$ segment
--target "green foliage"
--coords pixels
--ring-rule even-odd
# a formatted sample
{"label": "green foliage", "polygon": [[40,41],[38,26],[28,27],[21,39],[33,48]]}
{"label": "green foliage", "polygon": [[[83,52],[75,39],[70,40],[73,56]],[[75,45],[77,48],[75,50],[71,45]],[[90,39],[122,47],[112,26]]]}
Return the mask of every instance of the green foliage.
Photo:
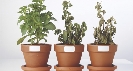
{"label": "green foliage", "polygon": [[45,40],[46,43],[47,41],[45,38],[49,32],[49,30],[54,30],[56,29],[55,25],[50,21],[52,20],[56,21],[56,20],[53,16],[52,12],[48,11],[46,12],[42,12],[46,10],[46,6],[44,4],[43,6],[44,0],[32,0],[32,3],[27,6],[20,7],[19,9],[20,9],[18,13],[20,13],[21,14],[18,19],[18,23],[21,23],[20,27],[21,31],[23,37],[21,38],[17,41],[17,45],[23,42],[25,38],[29,36],[31,38],[27,41],[30,42],[32,43],[30,44],[38,44],[40,40]]}
{"label": "green foliage", "polygon": [[77,23],[72,24],[72,20],[74,20],[74,17],[70,15],[72,14],[68,11],[69,6],[70,7],[72,7],[72,3],[71,5],[70,0],[69,2],[67,1],[63,1],[62,6],[63,4],[63,11],[62,20],[65,20],[65,30],[61,31],[60,29],[56,29],[55,31],[55,35],[59,35],[58,40],[59,41],[64,44],[71,45],[76,45],[81,44],[82,40],[82,39],[85,35],[85,31],[87,30],[87,27],[85,22],[82,22],[82,25],[80,25]]}
{"label": "green foliage", "polygon": [[100,19],[99,24],[99,26],[95,28],[94,29],[94,35],[93,33],[95,40],[94,44],[103,44],[107,45],[112,44],[116,44],[112,41],[114,40],[112,39],[116,32],[116,27],[113,25],[117,23],[116,22],[114,18],[113,17],[113,16],[108,19],[106,20],[108,21],[105,20],[103,16],[106,12],[107,11],[103,10],[102,9],[101,3],[97,2],[97,6],[96,4],[95,9],[97,9],[98,13],[97,12],[97,17]]}

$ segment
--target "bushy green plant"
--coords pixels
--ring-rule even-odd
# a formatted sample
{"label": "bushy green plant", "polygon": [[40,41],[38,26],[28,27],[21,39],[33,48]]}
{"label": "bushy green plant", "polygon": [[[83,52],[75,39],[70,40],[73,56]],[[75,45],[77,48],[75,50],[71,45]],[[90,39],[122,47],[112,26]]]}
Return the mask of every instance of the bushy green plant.
{"label": "bushy green plant", "polygon": [[49,30],[54,30],[56,29],[55,25],[50,21],[52,20],[56,21],[57,20],[53,17],[51,16],[53,16],[52,12],[48,11],[46,12],[42,12],[46,10],[46,6],[44,4],[43,6],[44,0],[32,0],[32,3],[27,6],[23,6],[18,9],[20,9],[18,13],[20,13],[21,14],[18,19],[18,23],[21,23],[20,27],[22,35],[22,37],[17,41],[17,45],[23,42],[25,38],[29,36],[31,38],[27,41],[30,42],[32,44],[38,44],[40,40],[45,40],[46,43],[47,41],[47,39],[45,38],[49,32]]}
{"label": "bushy green plant", "polygon": [[115,36],[116,31],[116,27],[113,25],[116,24],[116,21],[113,17],[113,16],[108,19],[107,18],[107,22],[104,18],[104,14],[107,12],[104,10],[102,10],[102,7],[100,2],[97,2],[97,5],[95,7],[96,10],[98,11],[97,16],[100,20],[99,22],[99,26],[95,28],[94,29],[94,36],[95,40],[94,44],[97,44],[95,45],[100,44],[98,45],[102,44],[106,45],[115,44],[113,41],[114,36],[113,38],[114,34]]}
{"label": "bushy green plant", "polygon": [[58,40],[59,41],[63,44],[68,45],[77,45],[81,44],[82,40],[82,39],[85,35],[85,31],[87,30],[87,27],[85,22],[82,22],[82,25],[77,24],[79,23],[74,23],[73,25],[72,20],[74,20],[74,18],[68,10],[69,7],[72,7],[72,3],[71,5],[70,1],[63,1],[62,6],[63,4],[63,11],[62,20],[65,20],[65,30],[61,31],[60,29],[56,29],[55,31],[55,35],[59,35]]}

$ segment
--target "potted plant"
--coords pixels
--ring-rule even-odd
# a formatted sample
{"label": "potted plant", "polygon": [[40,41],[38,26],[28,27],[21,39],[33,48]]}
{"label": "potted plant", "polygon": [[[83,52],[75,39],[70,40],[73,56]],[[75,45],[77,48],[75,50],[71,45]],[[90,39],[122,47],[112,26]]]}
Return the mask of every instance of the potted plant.
{"label": "potted plant", "polygon": [[100,20],[99,22],[99,26],[95,28],[94,29],[94,34],[93,34],[95,39],[94,43],[88,44],[87,45],[87,50],[89,53],[90,58],[91,62],[91,65],[95,67],[111,67],[114,65],[112,65],[115,53],[117,50],[117,44],[115,44],[113,40],[113,36],[115,35],[116,31],[116,27],[113,25],[116,24],[116,20],[113,17],[113,16],[106,20],[104,18],[104,14],[107,12],[104,10],[102,10],[102,7],[100,2],[97,2],[97,5],[95,7],[96,10],[98,11],[97,16]]}
{"label": "potted plant", "polygon": [[21,50],[23,53],[25,59],[26,65],[24,66],[29,67],[45,67],[49,66],[47,64],[49,56],[51,49],[51,44],[48,44],[40,43],[41,40],[44,40],[44,42],[47,42],[47,39],[45,38],[49,32],[49,30],[55,30],[56,28],[54,24],[53,25],[52,20],[56,21],[56,19],[51,15],[53,15],[51,11],[43,12],[46,10],[46,6],[44,4],[43,6],[44,0],[32,0],[32,3],[26,6],[20,7],[20,9],[18,13],[20,13],[20,15],[18,19],[18,23],[21,24],[20,27],[22,35],[22,37],[17,41],[17,45],[18,45],[24,41],[28,36],[29,40],[28,38],[28,42],[30,42],[30,44],[21,44]]}
{"label": "potted plant", "polygon": [[[74,18],[68,10],[70,6],[71,7],[72,7],[72,3],[71,5],[70,1],[63,1],[62,6],[63,4],[63,11],[62,20],[65,20],[65,30],[56,29],[55,31],[55,35],[59,35],[58,40],[58,41],[62,42],[58,44],[54,44],[54,50],[56,53],[58,63],[59,64],[54,67],[57,69],[58,69],[57,66],[60,67],[65,67],[64,69],[66,68],[67,71],[67,68],[66,67],[81,67],[83,66],[79,64],[81,59],[82,53],[84,50],[84,46],[82,43],[81,45],[82,39],[85,35],[85,31],[87,30],[87,27],[85,22],[82,22],[82,25],[78,24],[79,23],[74,23],[73,25],[72,20],[74,20]],[[72,68],[68,69],[70,70]]]}

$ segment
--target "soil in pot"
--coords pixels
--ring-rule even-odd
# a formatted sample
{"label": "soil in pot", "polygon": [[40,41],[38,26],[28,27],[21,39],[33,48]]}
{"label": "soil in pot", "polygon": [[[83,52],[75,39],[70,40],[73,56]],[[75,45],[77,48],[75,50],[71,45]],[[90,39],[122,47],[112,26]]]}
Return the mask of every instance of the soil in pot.
{"label": "soil in pot", "polygon": [[90,64],[88,64],[87,69],[90,71],[115,71],[116,68],[117,70],[117,66],[116,66],[112,64],[112,66],[110,67],[95,67]]}
{"label": "soil in pot", "polygon": [[117,45],[97,45],[87,44],[87,50],[89,53],[90,58],[92,66],[99,67],[108,67],[112,66],[113,61],[115,53],[117,50]]}
{"label": "soil in pot", "polygon": [[51,49],[51,45],[49,44],[39,44],[37,45],[33,44],[35,45],[26,44],[22,44],[21,46],[21,50],[23,53],[26,64],[27,67],[46,67],[47,65],[48,60]]}
{"label": "soil in pot", "polygon": [[57,65],[54,66],[54,69],[56,69],[56,71],[83,71],[81,70],[85,67],[84,66],[79,64],[79,67],[60,67]]}
{"label": "soil in pot", "polygon": [[47,65],[47,67],[27,67],[26,65],[22,65],[21,68],[23,71],[50,71],[51,67],[50,65]]}
{"label": "soil in pot", "polygon": [[58,61],[58,66],[63,67],[79,67],[80,65],[79,64],[81,59],[82,53],[84,50],[84,45],[80,44],[82,45],[65,45],[55,44],[54,47],[54,51],[56,52],[56,56]]}

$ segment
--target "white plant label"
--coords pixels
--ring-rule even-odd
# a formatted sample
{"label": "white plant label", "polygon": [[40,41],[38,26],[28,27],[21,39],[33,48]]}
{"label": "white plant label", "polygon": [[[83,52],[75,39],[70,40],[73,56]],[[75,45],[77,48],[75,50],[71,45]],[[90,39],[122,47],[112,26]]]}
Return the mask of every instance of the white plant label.
{"label": "white plant label", "polygon": [[98,51],[107,52],[109,51],[109,46],[98,46]]}
{"label": "white plant label", "polygon": [[29,49],[29,51],[40,51],[40,46],[30,46]]}
{"label": "white plant label", "polygon": [[75,52],[75,47],[73,46],[65,46],[64,48],[64,52]]}

